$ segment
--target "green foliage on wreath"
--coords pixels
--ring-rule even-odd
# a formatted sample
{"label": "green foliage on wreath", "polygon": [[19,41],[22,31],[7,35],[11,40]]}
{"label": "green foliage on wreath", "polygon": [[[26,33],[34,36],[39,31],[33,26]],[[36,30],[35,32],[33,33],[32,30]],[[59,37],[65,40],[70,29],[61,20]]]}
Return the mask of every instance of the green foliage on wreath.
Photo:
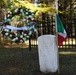
{"label": "green foliage on wreath", "polygon": [[[18,7],[20,8],[13,9],[9,11],[8,12],[5,17],[3,21],[2,27],[2,31],[1,32],[4,38],[5,36],[5,38],[8,37],[8,39],[12,40],[11,41],[16,43],[23,42],[30,38],[30,36],[36,32],[36,26],[35,13],[37,13],[30,10],[31,9],[26,8]],[[27,22],[26,28],[28,29],[22,30],[18,30],[15,32],[10,29],[6,28],[7,25],[10,25],[10,21],[14,16],[19,15],[22,14],[24,16],[26,16]]]}

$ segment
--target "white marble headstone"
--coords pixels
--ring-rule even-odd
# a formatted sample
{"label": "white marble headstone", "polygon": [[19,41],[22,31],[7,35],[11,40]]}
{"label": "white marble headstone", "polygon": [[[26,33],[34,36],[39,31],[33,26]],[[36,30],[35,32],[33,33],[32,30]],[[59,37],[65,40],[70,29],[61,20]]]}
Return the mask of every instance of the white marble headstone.
{"label": "white marble headstone", "polygon": [[38,38],[38,49],[39,61],[40,71],[45,73],[52,72],[56,72],[58,68],[58,51],[56,43],[56,37],[53,35],[43,35],[39,37]]}

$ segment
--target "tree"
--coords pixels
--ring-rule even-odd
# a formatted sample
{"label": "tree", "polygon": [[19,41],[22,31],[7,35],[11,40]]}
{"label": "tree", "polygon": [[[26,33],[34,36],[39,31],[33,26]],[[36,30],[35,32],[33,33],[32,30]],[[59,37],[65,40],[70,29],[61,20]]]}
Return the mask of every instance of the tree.
{"label": "tree", "polygon": [[76,5],[76,1],[74,0],[59,0],[59,10],[63,12],[63,14],[65,14],[69,15],[70,13],[70,15],[75,11],[75,7],[74,6]]}
{"label": "tree", "polygon": [[[0,0],[0,22],[2,22],[3,18],[4,18],[5,13],[7,10],[10,9],[12,4],[14,4],[16,2],[14,0],[11,2],[11,0]],[[10,6],[10,7],[9,7]]]}

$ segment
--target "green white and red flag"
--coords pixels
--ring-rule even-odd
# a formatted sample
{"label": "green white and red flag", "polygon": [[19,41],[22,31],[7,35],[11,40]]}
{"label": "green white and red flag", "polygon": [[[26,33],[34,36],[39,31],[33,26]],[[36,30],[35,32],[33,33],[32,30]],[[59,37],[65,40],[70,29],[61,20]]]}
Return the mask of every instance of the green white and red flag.
{"label": "green white and red flag", "polygon": [[63,26],[61,19],[60,19],[58,14],[56,14],[56,28],[58,36],[58,46],[60,46],[64,43],[62,42],[65,41],[68,37],[66,32]]}

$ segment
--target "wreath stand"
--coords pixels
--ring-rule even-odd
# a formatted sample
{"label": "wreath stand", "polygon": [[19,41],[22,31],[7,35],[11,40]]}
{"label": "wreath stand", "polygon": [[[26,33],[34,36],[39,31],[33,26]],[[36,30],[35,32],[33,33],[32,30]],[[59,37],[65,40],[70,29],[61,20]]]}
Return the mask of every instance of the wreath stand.
{"label": "wreath stand", "polygon": [[31,39],[29,37],[29,51],[31,51]]}

